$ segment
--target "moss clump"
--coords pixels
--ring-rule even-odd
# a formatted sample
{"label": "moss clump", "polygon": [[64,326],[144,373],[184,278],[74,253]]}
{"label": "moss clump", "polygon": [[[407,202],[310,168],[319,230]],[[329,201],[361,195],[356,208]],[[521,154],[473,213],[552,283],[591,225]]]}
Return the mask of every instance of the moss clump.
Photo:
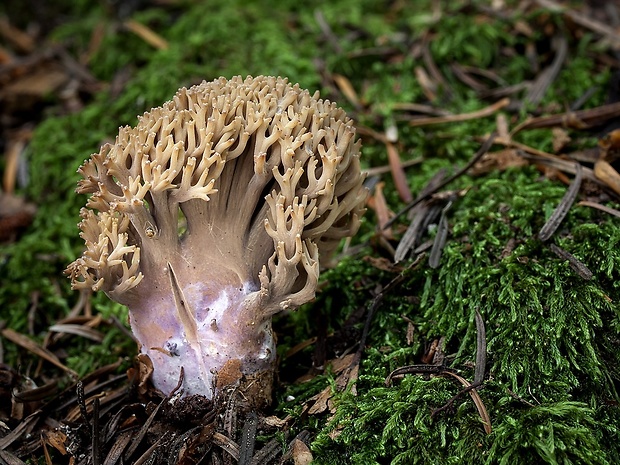
{"label": "moss clump", "polygon": [[[486,437],[474,405],[466,395],[456,402],[452,412],[431,418],[431,412],[445,404],[462,387],[441,377],[428,380],[411,374],[396,387],[385,387],[384,380],[395,367],[418,363],[414,353],[405,351],[404,322],[379,316],[372,331],[373,347],[368,352],[358,387],[359,396],[342,395],[335,417],[314,443],[321,463],[452,463],[614,463],[618,452],[609,446],[618,438],[617,382],[620,353],[612,348],[620,330],[617,285],[620,257],[613,246],[620,238],[620,231],[612,221],[583,207],[575,207],[567,219],[567,228],[560,232],[557,243],[585,262],[595,274],[593,281],[585,281],[534,237],[544,222],[545,207],[559,202],[564,189],[549,181],[540,181],[534,169],[497,173],[485,178],[468,180],[472,186],[467,195],[452,208],[452,238],[445,248],[440,269],[422,269],[409,273],[407,282],[386,301],[379,313],[404,314],[416,323],[416,336],[427,341],[444,336],[449,365],[471,380],[476,347],[475,310],[485,318],[488,344],[488,380],[480,393],[493,422],[494,432]],[[404,305],[406,296],[418,297],[419,305]],[[510,240],[515,248],[503,258]]]}

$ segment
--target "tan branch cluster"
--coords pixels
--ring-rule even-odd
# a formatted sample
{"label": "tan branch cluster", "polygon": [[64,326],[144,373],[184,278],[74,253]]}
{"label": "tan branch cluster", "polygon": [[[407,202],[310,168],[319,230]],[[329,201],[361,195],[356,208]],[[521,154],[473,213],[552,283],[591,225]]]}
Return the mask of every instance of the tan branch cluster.
{"label": "tan branch cluster", "polygon": [[135,245],[128,245],[128,237],[129,218],[118,214],[102,212],[97,215],[91,210],[84,208],[81,211],[82,221],[80,225],[82,231],[80,235],[85,240],[86,248],[82,256],[68,267],[68,273],[76,287],[83,288],[90,288],[96,291],[106,287],[113,295],[119,295],[131,289],[139,284],[144,276],[139,270],[140,258],[140,249]]}
{"label": "tan branch cluster", "polygon": [[[342,237],[354,234],[358,227],[366,194],[359,164],[359,144],[354,141],[355,131],[351,121],[334,103],[322,100],[281,77],[222,78],[179,91],[173,100],[144,114],[136,127],[122,127],[114,144],[106,144],[79,169],[83,178],[77,192],[91,194],[80,225],[86,245],[85,253],[68,268],[75,287],[105,291],[117,300],[120,294],[143,289],[173,256],[183,255],[187,263],[213,268],[228,267],[260,287],[259,300],[265,314],[300,305],[314,296],[319,273],[319,256],[331,255]],[[187,222],[186,232],[180,234],[180,218]]]}

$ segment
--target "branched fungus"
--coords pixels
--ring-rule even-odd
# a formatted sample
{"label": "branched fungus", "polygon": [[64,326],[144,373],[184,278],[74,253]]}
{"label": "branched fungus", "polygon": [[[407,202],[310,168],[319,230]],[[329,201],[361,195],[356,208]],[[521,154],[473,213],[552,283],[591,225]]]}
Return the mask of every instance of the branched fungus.
{"label": "branched fungus", "polygon": [[319,274],[319,257],[329,257],[343,237],[356,233],[366,194],[359,165],[359,146],[352,123],[341,108],[277,77],[233,77],[178,90],[173,100],[142,115],[136,127],[122,127],[114,144],[106,144],[80,167],[79,193],[91,194],[82,212],[81,235],[87,245],[83,255],[67,268],[74,287],[103,291],[112,299],[128,306],[132,330],[153,365],[153,385],[168,395],[177,385],[182,366],[184,370],[183,393],[213,397],[219,388],[232,384],[240,385],[257,405],[269,400],[275,361],[275,343],[271,328],[272,315],[298,306],[314,298]]}
{"label": "branched fungus", "polygon": [[222,79],[179,90],[173,100],[144,114],[135,128],[122,127],[114,144],[107,144],[80,167],[79,193],[91,194],[79,225],[87,249],[68,269],[75,288],[102,290],[112,299],[128,306],[132,331],[153,363],[153,384],[167,395],[178,383],[181,366],[185,374],[183,386],[184,394],[201,394],[211,398],[218,388],[235,382],[250,387],[256,403],[269,399],[275,360],[275,345],[270,322],[275,313],[298,306],[314,298],[319,274],[319,256],[330,256],[341,238],[356,233],[366,194],[359,164],[359,143],[354,141],[355,129],[341,108],[275,76]]}

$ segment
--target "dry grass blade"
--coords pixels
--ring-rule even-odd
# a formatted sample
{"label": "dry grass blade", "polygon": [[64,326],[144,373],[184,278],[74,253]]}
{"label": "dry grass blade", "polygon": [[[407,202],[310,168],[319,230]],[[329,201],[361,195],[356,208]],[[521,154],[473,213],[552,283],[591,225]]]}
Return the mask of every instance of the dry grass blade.
{"label": "dry grass blade", "polygon": [[110,449],[104,461],[103,465],[116,465],[122,456],[126,448],[131,440],[133,436],[133,431],[122,431],[118,436],[114,444]]}
{"label": "dry grass blade", "polygon": [[390,167],[395,186],[400,198],[405,202],[411,202],[413,198],[407,180],[400,158],[398,151],[392,142],[385,142]]}
{"label": "dry grass blade", "polygon": [[25,403],[26,402],[30,402],[39,401],[55,393],[57,389],[58,385],[58,381],[53,380],[48,383],[40,387],[24,391],[18,392],[14,389],[13,393],[13,397],[16,401]]}
{"label": "dry grass blade", "polygon": [[465,67],[457,63],[451,64],[451,69],[455,76],[455,77],[478,93],[480,92],[487,91],[488,87],[484,84],[475,79],[470,75],[466,71]]}
{"label": "dry grass blade", "polygon": [[432,38],[431,34],[427,34],[423,41],[422,54],[423,61],[426,68],[436,83],[437,87],[441,86],[447,98],[452,98],[454,91],[443,76],[433,58],[430,48],[430,42]]}
{"label": "dry grass blade", "polygon": [[283,358],[286,359],[291,357],[306,348],[316,343],[317,339],[317,337],[316,336],[309,339],[303,341],[291,348],[286,352]]}
{"label": "dry grass blade", "polygon": [[448,204],[442,209],[436,235],[429,256],[429,266],[434,269],[438,268],[440,264],[441,255],[446,242],[449,230],[447,218],[447,212],[450,208],[453,202],[448,202]]}
{"label": "dry grass blade", "polygon": [[168,399],[164,398],[157,406],[150,415],[145,422],[142,427],[139,433],[134,439],[131,445],[127,451],[125,456],[128,461],[136,451],[142,441],[148,432],[149,429],[161,407]]}
{"label": "dry grass blade", "polygon": [[7,141],[5,155],[5,163],[3,179],[3,187],[4,193],[12,195],[15,189],[20,160],[25,149],[31,134],[29,133],[27,138],[20,134],[16,134]]}
{"label": "dry grass blade", "polygon": [[417,244],[424,230],[424,220],[429,217],[428,213],[429,207],[425,204],[418,204],[412,211],[413,218],[398,244],[398,245],[394,253],[394,263],[398,263],[405,259],[409,253]]}
{"label": "dry grass blade", "polygon": [[477,338],[476,357],[474,377],[474,383],[478,384],[484,381],[486,366],[487,345],[486,342],[486,331],[484,321],[477,308],[476,310],[475,319],[477,334]]}
{"label": "dry grass blade", "polygon": [[128,20],[124,22],[124,26],[129,30],[140,37],[146,42],[155,48],[162,50],[165,50],[169,48],[168,42],[155,32],[151,29],[144,25],[134,20]]}
{"label": "dry grass blade", "polygon": [[551,238],[563,220],[573,204],[580,188],[583,176],[583,171],[580,164],[575,164],[576,176],[560,202],[548,220],[541,229],[538,234],[539,239],[544,242]]}
{"label": "dry grass blade", "polygon": [[432,80],[427,72],[424,67],[420,66],[416,66],[414,69],[417,81],[425,95],[426,99],[432,102],[436,101],[438,87],[436,81]]}
{"label": "dry grass blade", "polygon": [[492,133],[485,141],[480,148],[468,162],[464,167],[460,169],[454,174],[443,181],[433,189],[426,194],[418,196],[417,198],[402,209],[384,226],[389,227],[401,216],[423,201],[427,199],[440,189],[444,187],[465,173],[475,165],[489,150],[495,141],[496,137],[496,133]]}
{"label": "dry grass blade", "polygon": [[332,76],[333,79],[338,88],[349,102],[358,110],[361,110],[363,107],[355,90],[349,79],[342,75],[335,73]]}
{"label": "dry grass blade", "polygon": [[595,202],[589,201],[585,201],[585,200],[577,203],[577,205],[582,206],[588,206],[586,207],[594,208],[614,216],[620,218],[620,211]]}
{"label": "dry grass blade", "polygon": [[448,116],[452,115],[452,113],[444,109],[434,107],[434,106],[422,104],[411,102],[397,102],[392,105],[392,109],[397,110],[407,111],[424,114],[427,114],[435,116]]}
{"label": "dry grass blade", "polygon": [[556,127],[558,126],[579,129],[584,129],[600,125],[614,118],[620,117],[620,102],[615,102],[590,109],[575,111],[570,111],[559,114],[538,117],[527,120],[515,128],[512,132],[513,135],[520,131],[527,129],[534,129]]}
{"label": "dry grass blade", "polygon": [[64,365],[53,353],[39,345],[27,337],[9,328],[2,330],[1,334],[10,341],[20,346],[52,364],[74,377],[77,378],[78,374],[74,371]]}
{"label": "dry grass blade", "polygon": [[247,417],[242,430],[240,445],[239,459],[238,464],[241,465],[250,465],[254,452],[258,419],[256,413],[251,412]]}
{"label": "dry grass blade", "polygon": [[563,5],[552,0],[537,0],[537,3],[542,7],[554,11],[558,11],[562,12],[577,24],[599,34],[604,36],[613,41],[616,45],[620,45],[620,35],[617,30],[608,25],[584,15],[583,12],[579,12],[568,8]]}
{"label": "dry grass blade", "polygon": [[376,214],[378,226],[378,233],[380,234],[389,240],[393,239],[392,229],[383,227],[389,220],[391,213],[386,200],[383,194],[384,182],[378,182],[375,187],[373,195],[368,199],[367,204]]}
{"label": "dry grass blade", "polygon": [[553,42],[556,46],[556,54],[550,66],[541,72],[528,92],[524,100],[530,104],[536,105],[542,100],[547,90],[554,81],[561,69],[562,65],[566,58],[568,50],[567,40],[563,37],[557,37]]}
{"label": "dry grass blade", "polygon": [[89,384],[92,381],[99,379],[106,375],[114,373],[120,365],[122,361],[118,359],[118,361],[101,367],[92,372],[84,377],[81,381],[85,384]]}
{"label": "dry grass blade", "polygon": [[548,245],[552,251],[560,258],[568,261],[570,267],[581,277],[586,280],[591,280],[593,277],[593,273],[584,263],[579,260],[573,255],[568,252],[555,244],[552,243]]}
{"label": "dry grass blade", "polygon": [[[387,173],[391,171],[390,165],[384,165],[382,166],[373,167],[363,171],[368,178],[379,175]],[[424,160],[422,157],[414,159],[400,162],[403,168],[408,168],[415,165],[421,164]]]}
{"label": "dry grass blade", "polygon": [[[411,221],[406,231],[399,242],[394,254],[394,262],[397,263],[403,260],[411,250],[417,245],[424,230],[425,225],[436,217],[437,209],[434,212],[433,218],[429,218],[429,213],[430,207],[427,201],[417,205],[410,211],[409,216]],[[445,170],[440,170],[433,176],[420,192],[417,198],[423,198],[435,191],[445,178]],[[387,229],[387,225],[389,225],[390,219],[380,224],[383,229]]]}
{"label": "dry grass blade", "polygon": [[148,463],[153,463],[151,462],[146,462],[152,458],[155,451],[159,446],[162,440],[163,440],[163,436],[162,436],[139,457],[134,463],[134,465],[142,465]]}
{"label": "dry grass blade", "polygon": [[266,445],[262,447],[260,451],[256,453],[252,460],[251,465],[265,465],[271,463],[275,459],[282,449],[281,443],[278,437],[268,442]]}
{"label": "dry grass blade", "polygon": [[482,420],[483,420],[484,429],[487,434],[491,434],[492,430],[491,421],[485,406],[476,389],[472,385],[469,381],[457,374],[449,371],[442,374],[446,375],[451,376],[458,380],[464,387],[468,389],[468,392],[474,403]]}
{"label": "dry grass blade", "polygon": [[3,465],[26,465],[26,463],[21,460],[20,459],[9,452],[4,450],[0,449],[0,461],[1,461]]}
{"label": "dry grass blade", "polygon": [[9,433],[0,439],[0,450],[4,450],[15,441],[21,437],[30,433],[39,419],[43,412],[40,410],[38,410],[33,413],[20,422],[18,426],[16,427]]}
{"label": "dry grass blade", "polygon": [[84,325],[74,324],[56,324],[49,327],[48,330],[54,332],[60,333],[77,335],[94,341],[99,343],[103,341],[104,337],[104,334],[94,329]]}
{"label": "dry grass blade", "polygon": [[[550,167],[566,173],[576,175],[576,168],[577,164],[573,161],[563,159],[553,155],[540,152],[535,149],[527,148],[539,153],[531,153],[523,151],[518,152],[521,157],[534,163]],[[593,169],[581,166],[582,174],[583,178],[589,181],[592,181],[601,186],[606,185],[600,181],[594,174]],[[510,144],[515,145],[522,146],[522,144]]]}
{"label": "dry grass blade", "polygon": [[233,440],[222,434],[216,431],[213,435],[213,443],[219,446],[231,456],[234,460],[238,461],[240,457],[239,447]]}
{"label": "dry grass blade", "polygon": [[436,124],[461,122],[478,119],[490,116],[494,114],[498,111],[506,107],[510,104],[510,98],[504,98],[489,106],[477,111],[469,113],[464,113],[456,115],[433,117],[423,117],[414,119],[409,122],[410,126],[415,127]]}

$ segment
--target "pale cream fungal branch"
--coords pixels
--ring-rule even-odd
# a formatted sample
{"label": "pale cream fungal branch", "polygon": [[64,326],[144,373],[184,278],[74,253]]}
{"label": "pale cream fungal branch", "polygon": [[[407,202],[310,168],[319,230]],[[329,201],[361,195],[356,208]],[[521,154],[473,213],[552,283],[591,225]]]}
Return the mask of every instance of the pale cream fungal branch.
{"label": "pale cream fungal branch", "polygon": [[275,361],[275,342],[271,329],[271,316],[283,310],[295,308],[314,298],[319,276],[319,258],[327,260],[342,238],[356,233],[366,197],[353,124],[341,108],[279,77],[219,79],[179,90],[171,101],[142,115],[136,127],[121,127],[114,144],[106,144],[80,168],[79,193],[91,194],[79,225],[87,249],[67,270],[74,287],[105,291],[112,299],[128,306],[131,326],[143,352],[153,361],[153,384],[167,395],[176,387],[182,367],[185,374],[183,392],[213,397],[225,384],[236,383],[253,405],[268,402]]}

